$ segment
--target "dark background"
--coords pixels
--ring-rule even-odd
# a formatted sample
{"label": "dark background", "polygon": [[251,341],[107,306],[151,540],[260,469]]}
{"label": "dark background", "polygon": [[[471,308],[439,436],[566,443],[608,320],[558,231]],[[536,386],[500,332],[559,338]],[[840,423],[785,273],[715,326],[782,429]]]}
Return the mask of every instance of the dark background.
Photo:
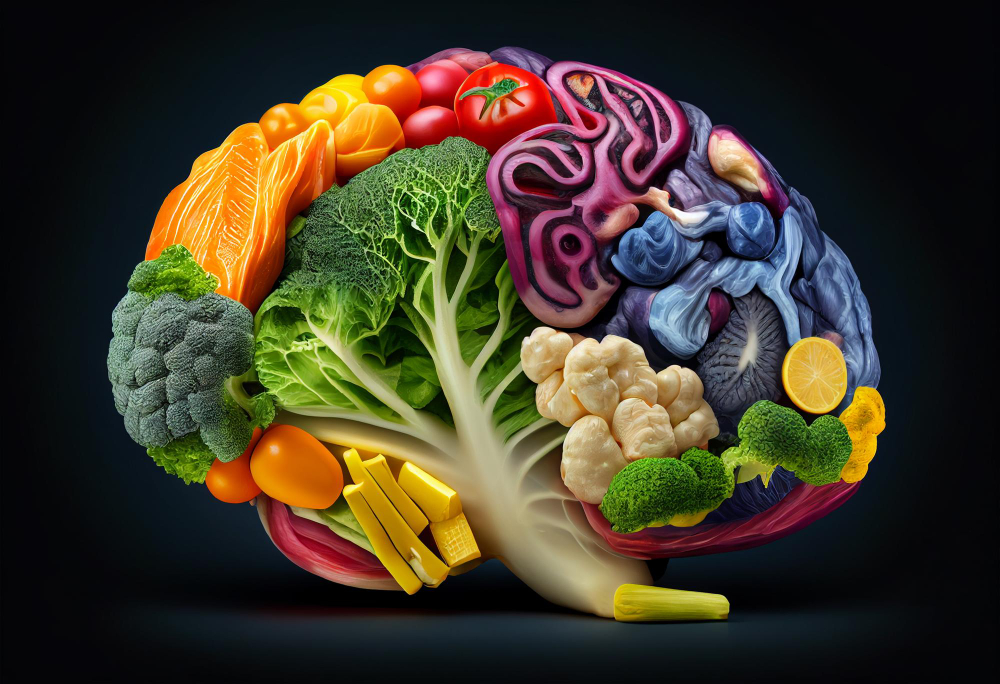
{"label": "dark background", "polygon": [[[375,679],[386,676],[453,681],[486,679],[613,680],[845,678],[965,679],[996,650],[998,598],[997,486],[992,408],[993,346],[978,347],[995,310],[985,257],[995,254],[996,177],[995,15],[957,2],[883,13],[874,4],[770,7],[611,2],[589,8],[538,2],[527,8],[486,0],[457,8],[425,1],[400,10],[382,3],[242,3],[240,9],[150,5],[123,11],[85,3],[69,8],[37,2],[4,14],[7,163],[2,509],[2,675],[9,682],[55,674],[85,680]],[[165,476],[128,437],[112,404],[104,361],[110,334],[109,315],[143,250],[158,206],[199,153],[216,145],[236,126],[342,72],[364,73],[380,63],[409,63],[454,44],[486,51],[509,44],[617,69],[700,107],[717,123],[732,123],[816,206],[822,226],[850,256],[871,304],[889,420],[868,478],[850,503],[798,534],[753,550],[670,562],[665,585],[726,594],[733,608],[726,624],[627,625],[571,613],[546,604],[496,562],[414,597],[341,588],[300,571],[271,546],[252,508],[219,504],[205,489]]]}

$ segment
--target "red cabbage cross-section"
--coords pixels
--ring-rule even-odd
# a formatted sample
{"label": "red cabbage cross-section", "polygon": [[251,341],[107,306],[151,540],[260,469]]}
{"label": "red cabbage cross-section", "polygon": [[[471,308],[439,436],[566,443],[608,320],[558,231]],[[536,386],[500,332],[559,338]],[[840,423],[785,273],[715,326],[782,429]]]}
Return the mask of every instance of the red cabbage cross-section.
{"label": "red cabbage cross-section", "polygon": [[621,285],[611,266],[610,251],[615,238],[633,225],[640,213],[635,203],[658,205],[665,195],[657,192],[665,181],[669,164],[688,150],[690,131],[686,116],[678,104],[658,90],[619,73],[577,62],[556,62],[545,71],[546,80],[563,114],[559,123],[537,127],[513,139],[498,151],[489,165],[488,186],[502,226],[510,269],[518,294],[534,315],[545,323],[562,328],[577,327],[589,322]]}

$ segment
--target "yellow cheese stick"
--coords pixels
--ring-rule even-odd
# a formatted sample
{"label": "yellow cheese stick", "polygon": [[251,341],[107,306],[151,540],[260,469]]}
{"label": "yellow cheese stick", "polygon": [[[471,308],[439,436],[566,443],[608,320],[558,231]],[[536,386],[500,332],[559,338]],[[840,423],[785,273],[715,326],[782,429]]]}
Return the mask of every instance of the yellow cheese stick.
{"label": "yellow cheese stick", "polygon": [[424,584],[399,554],[362,494],[358,485],[346,485],[343,491],[343,495],[354,515],[360,524],[373,548],[376,556],[405,592],[411,595],[417,592]]}
{"label": "yellow cheese stick", "polygon": [[391,472],[387,461],[383,455],[379,455],[363,462],[364,469],[375,481],[415,534],[419,535],[428,526],[428,519],[409,496],[401,489]]}
{"label": "yellow cheese stick", "polygon": [[360,456],[356,449],[352,448],[343,453],[344,461],[348,469],[348,471],[354,484],[360,484],[365,478],[365,470]]}
{"label": "yellow cheese stick", "polygon": [[420,580],[428,586],[436,586],[447,577],[449,568],[429,550],[427,546],[420,541],[389,501],[385,494],[371,478],[365,478],[359,486],[361,493],[394,545],[396,549]]}
{"label": "yellow cheese stick", "polygon": [[458,516],[442,522],[433,522],[430,526],[431,532],[438,549],[445,561],[452,567],[480,557],[481,554],[465,515],[461,512]]}
{"label": "yellow cheese stick", "polygon": [[398,483],[401,488],[422,510],[431,522],[442,522],[457,517],[462,511],[461,503],[457,492],[416,466],[408,462],[403,465],[399,475]]}

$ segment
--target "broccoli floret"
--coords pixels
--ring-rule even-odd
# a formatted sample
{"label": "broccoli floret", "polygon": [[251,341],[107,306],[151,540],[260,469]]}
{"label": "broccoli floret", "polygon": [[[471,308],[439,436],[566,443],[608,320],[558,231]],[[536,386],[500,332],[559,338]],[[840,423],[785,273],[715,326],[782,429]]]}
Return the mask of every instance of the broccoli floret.
{"label": "broccoli floret", "polygon": [[173,441],[163,447],[150,447],[147,452],[157,465],[161,466],[169,473],[177,476],[183,480],[185,484],[196,483],[203,483],[210,468],[215,459],[214,453],[208,449],[197,433],[193,433]]}
{"label": "broccoli floret", "polygon": [[147,447],[157,464],[189,481],[202,481],[205,475],[200,471],[209,452],[222,461],[230,461],[243,454],[253,429],[250,419],[225,388],[226,381],[251,369],[253,356],[253,317],[242,304],[213,292],[218,280],[204,272],[182,245],[168,247],[157,260],[140,263],[128,284],[130,289],[112,313],[113,338],[109,347],[108,368],[117,410],[124,418],[126,429],[135,442]]}
{"label": "broccoli floret", "polygon": [[631,463],[614,476],[599,508],[615,531],[625,533],[636,532],[646,527],[667,524],[676,516],[688,516],[713,510],[732,494],[734,487],[732,468],[725,466],[719,457],[698,448],[690,448],[678,458],[643,458]]}
{"label": "broccoli floret", "polygon": [[801,481],[817,486],[833,483],[840,479],[840,473],[850,456],[853,448],[846,426],[834,415],[819,416],[809,427],[802,416],[795,411],[766,400],[755,402],[745,413],[738,425],[739,445],[726,449],[721,458],[730,467],[740,466],[760,473],[765,483],[777,465],[794,473]]}

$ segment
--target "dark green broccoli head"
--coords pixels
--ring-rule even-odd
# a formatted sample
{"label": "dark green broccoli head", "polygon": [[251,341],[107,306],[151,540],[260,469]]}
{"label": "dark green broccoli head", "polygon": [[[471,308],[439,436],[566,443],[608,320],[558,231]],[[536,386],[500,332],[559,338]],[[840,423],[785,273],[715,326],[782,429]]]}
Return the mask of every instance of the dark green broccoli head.
{"label": "dark green broccoli head", "polygon": [[[149,449],[157,462],[185,479],[201,477],[214,457],[226,462],[243,454],[252,432],[252,422],[224,387],[227,380],[251,370],[253,356],[253,319],[248,309],[236,301],[212,292],[217,281],[202,270],[183,246],[166,248],[160,258],[139,264],[129,282],[129,291],[112,312],[112,337],[108,357],[108,371],[117,410],[124,418],[126,430],[135,441]],[[192,449],[192,440],[200,440],[202,445]],[[168,449],[174,440],[186,440]],[[185,463],[169,468],[167,463]],[[187,460],[177,460],[181,452]]]}
{"label": "dark green broccoli head", "polygon": [[722,458],[731,467],[749,467],[761,472],[766,479],[777,465],[793,472],[801,481],[814,485],[830,484],[840,479],[840,473],[850,456],[853,447],[846,426],[834,415],[821,416],[808,426],[802,416],[795,410],[764,400],[752,405],[743,416],[738,426],[739,444],[725,451]]}
{"label": "dark green broccoli head", "polygon": [[644,458],[631,463],[614,476],[600,506],[601,511],[616,532],[636,532],[646,527],[667,524],[673,516],[688,515],[715,509],[734,491],[732,468],[727,468],[719,457],[697,448],[691,448],[683,453],[679,459],[667,458]]}

